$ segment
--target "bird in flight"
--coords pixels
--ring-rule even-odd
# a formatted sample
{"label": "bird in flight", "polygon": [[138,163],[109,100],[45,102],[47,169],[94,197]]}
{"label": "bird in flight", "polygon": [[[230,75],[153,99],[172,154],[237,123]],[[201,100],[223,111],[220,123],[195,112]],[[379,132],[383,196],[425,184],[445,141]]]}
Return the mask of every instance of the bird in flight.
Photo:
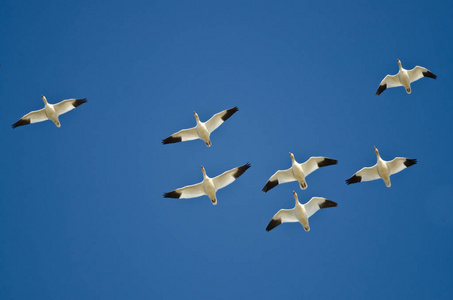
{"label": "bird in flight", "polygon": [[42,100],[44,101],[44,108],[39,110],[33,111],[25,115],[18,121],[12,125],[12,128],[30,124],[44,121],[49,120],[53,121],[56,126],[59,127],[61,126],[59,119],[59,116],[65,113],[70,111],[86,102],[87,102],[86,98],[82,99],[72,99],[64,100],[56,104],[49,104],[45,96],[42,96]]}
{"label": "bird in flight", "polygon": [[337,164],[337,160],[332,159],[325,157],[310,157],[306,162],[302,163],[298,163],[292,153],[289,153],[292,160],[292,164],[291,168],[284,170],[279,170],[271,176],[265,185],[262,190],[265,193],[279,184],[285,183],[287,182],[298,181],[301,189],[307,189],[307,184],[305,178],[314,171],[321,167]]}
{"label": "bird in flight", "polygon": [[188,129],[184,129],[177,132],[168,137],[162,141],[163,144],[167,144],[193,140],[198,139],[202,139],[206,144],[209,148],[211,146],[210,135],[213,131],[217,129],[220,125],[238,111],[238,107],[233,107],[235,108],[228,109],[218,113],[213,116],[206,122],[201,122],[197,113],[195,111],[194,114],[196,121],[196,126]]}
{"label": "bird in flight", "polygon": [[370,167],[365,167],[357,172],[350,178],[346,180],[347,185],[351,184],[366,181],[370,181],[375,180],[380,178],[383,179],[387,187],[391,186],[390,176],[399,172],[417,163],[417,159],[412,159],[401,157],[397,157],[390,161],[386,161],[381,158],[378,149],[374,147],[375,152],[377,156],[377,162],[374,166]]}
{"label": "bird in flight", "polygon": [[381,94],[385,90],[388,88],[403,86],[405,87],[407,93],[410,94],[411,92],[411,83],[425,77],[436,79],[437,76],[424,67],[417,66],[411,70],[407,70],[402,67],[401,61],[398,58],[397,60],[399,67],[399,72],[395,75],[387,75],[381,82],[376,93],[377,96]]}
{"label": "bird in flight", "polygon": [[303,204],[299,202],[297,193],[294,190],[293,193],[295,200],[295,207],[291,209],[282,209],[277,212],[273,217],[266,229],[266,231],[269,231],[281,224],[284,223],[298,222],[301,223],[305,231],[310,231],[310,228],[308,219],[316,212],[321,209],[332,207],[336,207],[337,203],[322,197],[312,197],[307,203]]}
{"label": "bird in flight", "polygon": [[201,169],[203,173],[203,181],[199,183],[192,185],[186,186],[164,194],[164,198],[194,198],[206,195],[209,197],[213,205],[217,205],[217,199],[216,194],[217,190],[221,189],[229,185],[245,172],[251,166],[248,162],[247,164],[241,166],[230,170],[223,173],[213,178],[208,177],[206,173],[205,168],[201,165]]}

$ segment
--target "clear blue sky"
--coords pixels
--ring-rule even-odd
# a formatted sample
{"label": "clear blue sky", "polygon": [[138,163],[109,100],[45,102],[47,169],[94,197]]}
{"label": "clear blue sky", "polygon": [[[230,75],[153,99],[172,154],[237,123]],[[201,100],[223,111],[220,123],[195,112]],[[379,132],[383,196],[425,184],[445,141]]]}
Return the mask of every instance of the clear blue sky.
{"label": "clear blue sky", "polygon": [[[0,5],[0,96],[3,104],[0,113],[0,299],[9,299],[351,299],[451,299],[453,295],[453,217],[452,153],[453,105],[450,88],[453,81],[452,1],[373,2],[303,1],[39,1],[4,0]],[[207,197],[192,199],[163,199],[162,193],[202,180],[201,164],[211,177],[250,161],[252,167],[233,184],[218,192],[218,206],[213,206]],[[302,192],[296,183],[281,185],[263,195],[261,188],[276,170],[290,167],[290,150],[301,163],[311,156],[326,156],[339,160],[338,165],[320,169],[307,178],[308,189]],[[304,203],[314,196],[326,197],[338,203],[338,207],[320,211],[310,219],[311,231],[307,233],[299,224],[284,224],[267,233],[264,229],[277,210],[294,206],[293,189]],[[194,110],[204,121],[216,112],[236,106],[240,110],[212,135],[212,148],[207,148],[201,140],[163,146],[160,141],[172,133],[195,125]],[[347,186],[344,181],[362,167],[375,165],[374,145],[386,161],[401,156],[418,159],[418,164],[392,177],[392,187],[387,189],[381,180]],[[52,104],[68,98],[88,98],[88,102],[60,118],[61,128],[48,121],[11,130],[11,125],[27,112],[42,108],[42,93]],[[408,70],[420,64],[438,76],[437,80],[426,78],[413,84],[411,96],[401,88],[387,89],[379,98],[374,95],[383,76],[398,72],[397,57]]]}

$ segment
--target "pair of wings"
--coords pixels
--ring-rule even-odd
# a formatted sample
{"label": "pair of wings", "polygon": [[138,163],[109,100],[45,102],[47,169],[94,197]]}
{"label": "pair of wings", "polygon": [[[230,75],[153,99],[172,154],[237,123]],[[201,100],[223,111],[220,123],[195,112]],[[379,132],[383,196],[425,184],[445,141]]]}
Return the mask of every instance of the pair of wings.
{"label": "pair of wings", "polygon": [[[209,133],[210,134],[216,129],[225,121],[229,118],[236,112],[238,111],[238,106],[230,109],[222,111],[212,116],[209,120],[204,123]],[[184,129],[179,131],[173,134],[169,137],[163,140],[163,144],[173,143],[198,139],[199,137],[196,127],[192,127],[194,128]]]}
{"label": "pair of wings", "polygon": [[[19,121],[12,125],[13,128],[20,126],[44,121],[48,119],[44,108],[39,110],[33,111],[23,116]],[[85,97],[84,99],[70,99],[64,100],[54,105],[53,106],[57,114],[60,115],[66,113],[87,101]]]}
{"label": "pair of wings", "polygon": [[[417,66],[411,70],[407,70],[409,77],[411,83],[420,79],[424,77],[428,77],[436,79],[437,76],[432,73],[427,69],[423,67],[419,66]],[[403,85],[400,80],[398,74],[394,75],[388,75],[381,81],[380,85],[376,94],[378,95],[384,91],[387,88],[402,86],[404,86]]]}
{"label": "pair of wings", "polygon": [[[353,175],[350,179],[346,180],[347,184],[355,183],[365,181],[370,181],[375,180],[381,178],[378,172],[377,164],[371,167],[365,167],[360,170]],[[386,162],[389,171],[391,175],[395,174],[412,165],[416,163],[416,159],[410,159],[402,157],[397,157],[390,161]]]}
{"label": "pair of wings", "polygon": [[[275,173],[271,176],[263,189],[264,192],[266,192],[274,187],[279,184],[296,181],[292,171],[292,167],[285,170],[280,170]],[[332,159],[324,157],[310,157],[307,161],[301,164],[302,169],[305,176],[307,176],[319,168],[337,163],[337,160]]]}
{"label": "pair of wings", "polygon": [[[213,178],[212,178],[216,191],[227,186],[244,173],[251,166],[249,162],[246,164],[227,171]],[[180,188],[168,193],[164,193],[164,197],[169,198],[194,198],[199,197],[206,194],[202,182],[196,184],[187,186]]]}
{"label": "pair of wings", "polygon": [[[299,222],[299,220],[297,217],[295,208],[291,209],[282,209],[277,212],[273,217],[266,229],[267,231],[271,230],[282,223],[286,223]],[[310,217],[319,210],[325,208],[332,207],[336,207],[337,203],[322,197],[312,197],[309,202],[303,205],[306,211],[308,219]]]}

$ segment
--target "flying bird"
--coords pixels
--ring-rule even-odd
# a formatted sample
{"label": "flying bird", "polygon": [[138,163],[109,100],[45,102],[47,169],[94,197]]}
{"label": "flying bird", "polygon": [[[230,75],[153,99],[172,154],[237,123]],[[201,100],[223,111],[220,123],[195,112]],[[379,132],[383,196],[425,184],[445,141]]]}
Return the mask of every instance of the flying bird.
{"label": "flying bird", "polygon": [[221,189],[229,185],[246,171],[251,166],[249,162],[246,164],[241,166],[230,170],[223,173],[213,178],[208,177],[205,170],[203,166],[201,167],[203,174],[203,181],[199,183],[192,185],[186,186],[164,194],[163,196],[166,198],[194,198],[199,197],[203,195],[207,195],[210,199],[213,205],[217,205],[217,201],[216,194],[217,190]]}
{"label": "flying bird", "polygon": [[291,209],[282,209],[277,212],[273,217],[266,229],[266,231],[269,231],[283,223],[288,223],[297,222],[301,223],[305,231],[310,231],[310,228],[308,220],[310,217],[320,209],[332,207],[337,207],[337,203],[322,197],[312,197],[308,203],[302,204],[299,202],[297,193],[294,190],[293,193],[295,200],[295,207]]}
{"label": "flying bird", "polygon": [[425,77],[436,79],[437,76],[424,67],[417,66],[411,70],[407,70],[402,67],[401,61],[398,58],[397,60],[399,67],[399,72],[395,75],[387,75],[381,82],[376,93],[377,96],[381,94],[385,90],[388,88],[403,86],[405,87],[407,93],[410,94],[411,92],[411,88],[410,84],[413,82]]}
{"label": "flying bird", "polygon": [[206,144],[209,148],[211,146],[210,135],[217,128],[225,121],[238,111],[238,106],[230,109],[220,112],[211,117],[207,122],[201,122],[197,113],[195,111],[194,114],[196,121],[196,126],[188,129],[184,129],[177,132],[162,141],[163,144],[175,143],[184,141],[188,141],[198,139],[202,139]]}
{"label": "flying bird", "polygon": [[293,154],[289,153],[292,160],[292,164],[291,168],[284,170],[279,170],[274,174],[270,178],[265,185],[262,190],[265,193],[279,184],[285,183],[287,182],[298,181],[301,189],[307,189],[307,184],[305,178],[314,171],[321,167],[337,164],[337,160],[332,159],[325,157],[310,157],[306,162],[299,164],[295,159]]}
{"label": "flying bird", "polygon": [[77,107],[86,102],[87,102],[86,98],[82,99],[72,99],[64,100],[56,104],[49,104],[45,96],[42,96],[42,100],[44,101],[44,108],[39,110],[33,111],[25,115],[18,121],[11,126],[14,128],[21,126],[44,121],[51,119],[57,127],[61,126],[60,122],[58,118],[61,115]]}
{"label": "flying bird", "polygon": [[350,178],[346,180],[347,185],[364,181],[370,181],[375,180],[381,178],[383,179],[387,187],[391,186],[390,176],[399,172],[417,163],[417,159],[412,159],[401,157],[397,157],[390,161],[386,161],[381,158],[378,149],[374,147],[375,152],[377,156],[377,162],[373,167],[367,167],[363,168],[357,172]]}

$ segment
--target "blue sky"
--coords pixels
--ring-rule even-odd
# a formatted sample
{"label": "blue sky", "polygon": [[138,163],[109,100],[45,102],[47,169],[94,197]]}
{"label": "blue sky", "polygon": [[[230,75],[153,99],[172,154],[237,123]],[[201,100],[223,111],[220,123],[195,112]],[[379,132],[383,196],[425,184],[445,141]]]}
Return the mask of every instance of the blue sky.
{"label": "blue sky", "polygon": [[[0,115],[1,161],[0,183],[0,299],[233,299],[317,298],[328,299],[451,299],[453,295],[453,235],[451,167],[453,105],[449,89],[453,78],[451,1],[374,2],[252,1],[45,1],[5,1],[0,4],[0,95],[3,105]],[[218,205],[213,207],[207,197],[192,199],[163,199],[162,193],[202,180],[201,164],[211,177],[248,162],[253,166],[230,186],[218,192]],[[308,189],[302,192],[296,183],[280,185],[264,195],[260,190],[276,170],[290,167],[290,151],[300,163],[312,156],[326,156],[339,160],[338,165],[321,169],[307,177]],[[284,224],[267,233],[264,228],[279,209],[294,207],[293,189],[304,203],[314,196],[326,197],[338,203],[338,207],[320,211],[310,219],[311,232],[306,233],[299,224]],[[204,120],[219,111],[236,106],[240,110],[212,135],[212,148],[207,148],[201,140],[163,146],[160,140],[181,129],[194,126],[193,110]],[[361,168],[375,164],[374,145],[386,161],[401,156],[418,159],[418,164],[392,177],[392,187],[387,189],[381,180],[347,186],[344,181]],[[27,112],[42,108],[41,94],[53,103],[69,98],[88,98],[88,102],[60,118],[61,128],[48,121],[11,130],[11,125]],[[414,83],[411,96],[401,88],[387,89],[379,98],[374,95],[384,75],[398,73],[397,57],[407,70],[421,64],[438,76],[437,80],[426,78]]]}

